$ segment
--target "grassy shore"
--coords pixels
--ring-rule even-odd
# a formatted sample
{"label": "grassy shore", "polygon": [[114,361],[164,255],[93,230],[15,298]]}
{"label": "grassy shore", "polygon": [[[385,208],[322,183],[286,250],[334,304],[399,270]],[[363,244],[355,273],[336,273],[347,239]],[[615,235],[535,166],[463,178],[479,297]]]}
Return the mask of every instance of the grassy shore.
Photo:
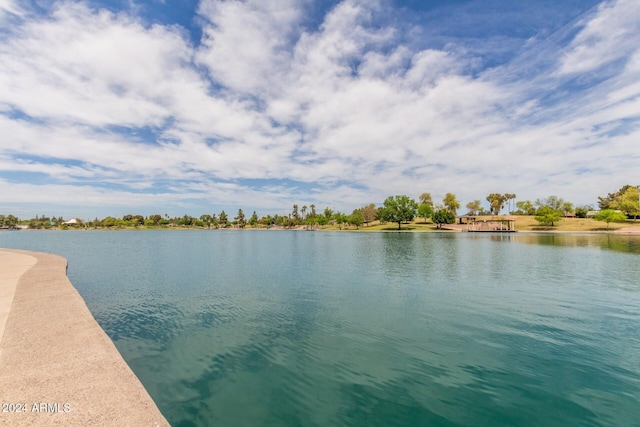
{"label": "grassy shore", "polygon": [[[568,233],[603,233],[620,231],[640,234],[640,221],[629,220],[622,223],[610,223],[608,227],[606,223],[585,218],[564,218],[550,226],[540,225],[533,216],[477,216],[478,221],[489,221],[508,218],[515,220],[515,229],[519,232],[545,232]],[[322,226],[314,229],[328,231],[360,231],[364,232],[385,231],[398,231],[398,223],[389,223],[381,224],[378,220],[367,225],[363,225],[357,228],[352,225],[348,226],[334,223]],[[422,232],[456,232],[460,230],[438,229],[432,221],[420,217],[411,222],[402,224],[401,231]],[[126,226],[109,228],[97,227],[103,230],[153,230],[158,229],[187,230],[201,227],[168,226],[141,226],[135,227]],[[305,229],[307,226],[297,226],[292,229]],[[257,226],[256,229],[265,229],[265,226]],[[248,224],[244,229],[253,229]],[[69,227],[69,229],[76,229],[81,227]]]}
{"label": "grassy shore", "polygon": [[[554,226],[543,226],[538,223],[533,216],[481,216],[476,219],[480,221],[485,220],[490,221],[494,219],[503,219],[508,218],[515,219],[515,230],[521,232],[550,232],[579,233],[591,233],[612,232],[631,228],[640,233],[640,221],[627,221],[623,223],[610,223],[608,228],[606,223],[587,218],[564,218],[554,224]],[[410,223],[402,225],[402,230],[408,231],[425,232],[446,232],[449,230],[438,230],[435,225],[429,220],[425,223],[423,218],[419,218]],[[358,228],[363,231],[398,231],[397,223],[391,224],[392,223],[381,224],[377,221],[367,226],[364,225]],[[332,225],[321,228],[325,230],[339,230],[338,225]],[[356,230],[354,226],[346,227],[342,226],[341,229]]]}

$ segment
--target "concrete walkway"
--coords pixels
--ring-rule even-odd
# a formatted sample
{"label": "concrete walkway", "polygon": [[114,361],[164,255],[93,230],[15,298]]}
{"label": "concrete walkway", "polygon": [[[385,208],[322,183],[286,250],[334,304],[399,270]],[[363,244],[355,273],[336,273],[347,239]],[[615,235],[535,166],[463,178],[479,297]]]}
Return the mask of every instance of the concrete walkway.
{"label": "concrete walkway", "polygon": [[83,300],[66,276],[66,259],[55,255],[4,249],[0,249],[0,405],[0,426],[169,426],[138,379],[122,358],[111,341],[92,316]]}
{"label": "concrete walkway", "polygon": [[15,291],[19,278],[37,262],[36,258],[32,256],[6,251],[0,251],[0,342],[1,342],[8,317],[13,300]]}

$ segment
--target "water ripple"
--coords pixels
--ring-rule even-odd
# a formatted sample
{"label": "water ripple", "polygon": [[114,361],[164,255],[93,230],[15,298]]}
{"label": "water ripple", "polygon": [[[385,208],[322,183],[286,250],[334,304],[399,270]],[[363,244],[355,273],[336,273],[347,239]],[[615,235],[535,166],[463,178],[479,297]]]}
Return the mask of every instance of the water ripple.
{"label": "water ripple", "polygon": [[173,426],[394,426],[417,425],[442,426],[567,426],[640,425],[640,294],[637,238],[610,236],[566,236],[379,233],[232,232],[198,231],[179,233],[155,232],[143,233],[3,233],[3,246],[17,245],[24,249],[57,251],[69,259],[69,275],[97,318]]}

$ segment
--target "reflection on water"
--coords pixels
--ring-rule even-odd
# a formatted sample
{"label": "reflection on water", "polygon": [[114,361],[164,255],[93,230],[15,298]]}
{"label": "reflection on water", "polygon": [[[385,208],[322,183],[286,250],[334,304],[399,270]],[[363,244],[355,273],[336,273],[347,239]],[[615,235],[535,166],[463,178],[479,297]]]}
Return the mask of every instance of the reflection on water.
{"label": "reflection on water", "polygon": [[522,234],[506,236],[492,236],[492,238],[501,240],[506,237],[513,241],[525,243],[555,246],[588,247],[594,247],[628,253],[640,254],[640,236],[620,234],[569,234],[526,234]]}
{"label": "reflection on water", "polygon": [[509,235],[382,233],[163,231],[154,232],[0,233],[0,245],[61,253],[69,259],[69,275],[95,315],[172,424],[178,426],[408,426],[638,425],[640,414],[640,287],[638,283],[638,237],[611,235]]}

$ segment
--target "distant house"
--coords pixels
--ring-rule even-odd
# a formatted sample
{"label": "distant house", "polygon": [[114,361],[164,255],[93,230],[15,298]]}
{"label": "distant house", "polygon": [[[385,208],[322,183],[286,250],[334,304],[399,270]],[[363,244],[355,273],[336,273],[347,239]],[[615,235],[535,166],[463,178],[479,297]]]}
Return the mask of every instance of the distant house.
{"label": "distant house", "polygon": [[75,225],[79,224],[78,220],[75,218],[74,218],[67,221],[63,222],[64,225]]}
{"label": "distant house", "polygon": [[565,218],[576,218],[576,214],[573,212],[565,212],[564,215]]}

